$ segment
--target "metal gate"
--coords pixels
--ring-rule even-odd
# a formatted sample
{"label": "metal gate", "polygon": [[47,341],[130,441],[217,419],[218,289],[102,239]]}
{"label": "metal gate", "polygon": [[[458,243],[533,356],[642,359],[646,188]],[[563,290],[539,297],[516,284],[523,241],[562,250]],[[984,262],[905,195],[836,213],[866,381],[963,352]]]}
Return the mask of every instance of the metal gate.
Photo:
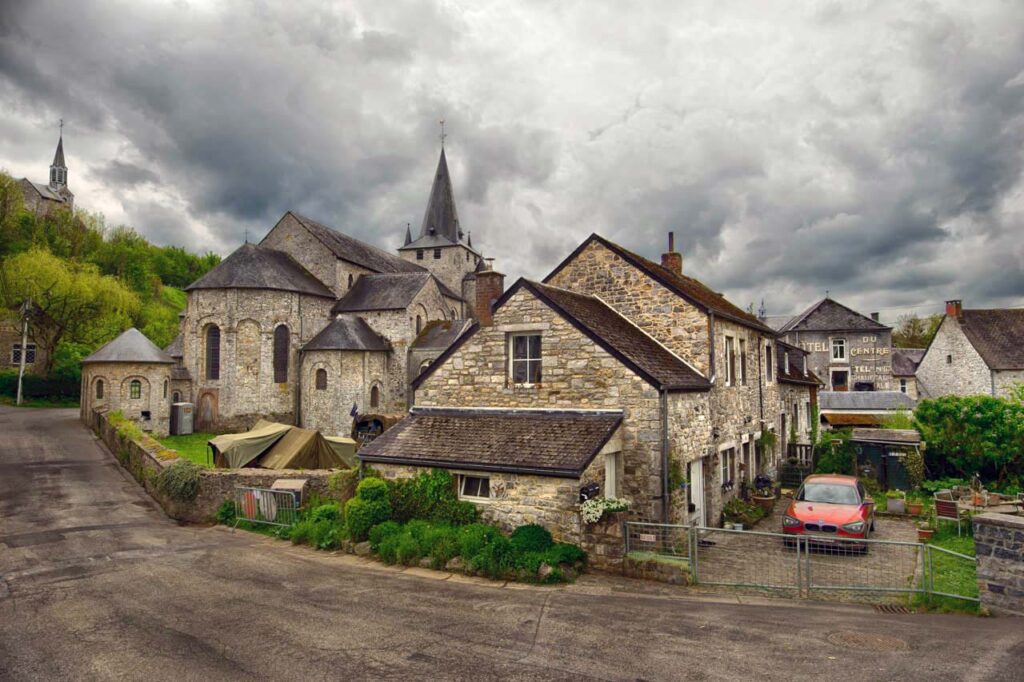
{"label": "metal gate", "polygon": [[978,602],[976,583],[962,580],[960,567],[975,568],[977,559],[927,544],[877,540],[837,541],[777,533],[675,525],[626,522],[626,550],[628,556],[639,559],[661,556],[687,561],[691,580],[695,584],[748,588],[788,597],[857,601],[879,601],[899,595],[939,596]]}
{"label": "metal gate", "polygon": [[250,487],[236,486],[234,498],[236,517],[235,527],[242,521],[280,526],[292,526],[298,521],[299,507],[299,500],[297,494],[291,491],[284,491]]}

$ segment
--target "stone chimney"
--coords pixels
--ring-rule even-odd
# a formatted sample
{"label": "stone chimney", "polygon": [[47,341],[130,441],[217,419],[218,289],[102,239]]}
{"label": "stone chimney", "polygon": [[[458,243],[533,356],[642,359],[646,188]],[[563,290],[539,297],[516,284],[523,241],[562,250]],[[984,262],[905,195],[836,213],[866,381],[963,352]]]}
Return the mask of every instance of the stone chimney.
{"label": "stone chimney", "polygon": [[486,259],[486,269],[476,272],[476,284],[475,317],[480,326],[489,326],[493,325],[492,305],[502,294],[504,290],[504,274],[493,270],[491,259]]}
{"label": "stone chimney", "polygon": [[880,314],[879,312],[872,312],[870,315],[871,319],[876,322],[879,322],[879,318]]}
{"label": "stone chimney", "polygon": [[945,310],[946,315],[955,318],[959,321],[962,321],[962,301],[958,299],[956,300],[952,300],[946,301]]}
{"label": "stone chimney", "polygon": [[668,232],[668,251],[662,255],[661,264],[664,268],[678,274],[682,274],[682,255],[676,252],[674,246],[674,232]]}

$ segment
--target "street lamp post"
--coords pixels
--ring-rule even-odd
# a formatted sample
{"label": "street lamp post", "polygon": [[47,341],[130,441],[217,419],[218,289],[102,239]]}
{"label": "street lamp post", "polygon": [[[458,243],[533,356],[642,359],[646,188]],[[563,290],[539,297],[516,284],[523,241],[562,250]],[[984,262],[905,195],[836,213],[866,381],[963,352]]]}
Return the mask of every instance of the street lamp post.
{"label": "street lamp post", "polygon": [[31,304],[31,299],[27,299],[23,304],[21,308],[22,334],[22,339],[20,351],[20,357],[16,404],[20,406],[23,401],[22,383],[26,365],[27,348],[28,340],[28,329]]}

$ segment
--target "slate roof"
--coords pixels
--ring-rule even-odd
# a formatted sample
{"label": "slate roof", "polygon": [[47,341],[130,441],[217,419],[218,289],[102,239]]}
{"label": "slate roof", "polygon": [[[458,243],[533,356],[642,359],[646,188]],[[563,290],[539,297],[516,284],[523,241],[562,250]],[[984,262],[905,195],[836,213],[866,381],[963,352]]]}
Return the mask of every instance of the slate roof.
{"label": "slate roof", "polygon": [[781,330],[789,321],[793,319],[793,315],[766,315],[766,316],[758,318],[764,323],[771,328],[777,331]]}
{"label": "slate roof", "polygon": [[362,461],[446,468],[461,468],[480,471],[500,471],[560,477],[578,478],[619,427],[623,417],[621,412],[604,412],[529,410],[502,410],[439,408],[414,408],[408,416],[361,449],[358,454]]}
{"label": "slate roof", "polygon": [[59,194],[55,192],[47,185],[36,183],[26,178],[22,178],[22,184],[30,187],[40,195],[44,199],[61,203],[65,203],[65,198]]}
{"label": "slate roof", "polygon": [[892,348],[892,374],[895,376],[913,376],[925,353],[925,349],[897,348]]}
{"label": "slate roof", "polygon": [[880,411],[903,409],[913,410],[916,401],[900,391],[826,391],[818,394],[820,410],[847,410]]}
{"label": "slate roof", "polygon": [[163,351],[173,358],[179,358],[183,357],[183,335],[179,333]]}
{"label": "slate roof", "polygon": [[303,346],[303,351],[322,350],[350,350],[373,351],[386,351],[391,349],[389,342],[380,336],[359,316],[348,314],[338,316]]}
{"label": "slate roof", "polygon": [[892,329],[837,302],[827,297],[811,306],[800,314],[794,317],[778,330],[783,333],[793,331],[886,331]]}
{"label": "slate roof", "polygon": [[822,413],[822,417],[830,425],[838,427],[880,427],[884,420],[884,415],[867,413]]}
{"label": "slate roof", "polygon": [[56,149],[54,158],[51,166],[60,167],[66,167],[63,145],[63,140],[61,135]]}
{"label": "slate roof", "polygon": [[176,365],[171,367],[170,379],[176,380],[191,381],[191,376],[188,368]]}
{"label": "slate roof", "polygon": [[411,272],[424,272],[424,268],[342,233],[319,222],[291,211],[288,212],[330,250],[338,258],[361,266],[378,273]]}
{"label": "slate roof", "polygon": [[447,165],[445,152],[442,148],[427,204],[419,236],[416,240],[402,247],[402,249],[424,248],[462,243],[462,233],[459,223],[451,180]]}
{"label": "slate roof", "polygon": [[[820,381],[812,371],[808,369],[805,376],[804,370],[806,363],[807,353],[797,347],[777,340],[776,345],[776,369],[777,379],[782,382],[809,385],[820,385]],[[785,372],[786,366],[785,357],[788,353],[789,359],[789,372]]]}
{"label": "slate roof", "polygon": [[156,346],[136,328],[130,328],[81,361],[83,363],[120,362],[166,364],[175,364],[174,359]]}
{"label": "slate roof", "polygon": [[676,273],[596,234],[593,234],[585,241],[544,279],[545,284],[549,281],[570,262],[590,243],[596,241],[617,254],[622,258],[650,276],[664,286],[700,309],[751,328],[775,335],[775,331],[754,316],[728,301],[725,297],[709,288],[697,279]]}
{"label": "slate roof", "polygon": [[199,279],[188,286],[185,290],[210,289],[259,289],[289,291],[334,299],[333,292],[306,270],[287,253],[252,244],[245,243]]}
{"label": "slate roof", "polygon": [[[629,367],[655,385],[666,389],[685,390],[710,390],[710,384],[706,378],[598,298],[547,285],[525,280],[519,280],[529,290]],[[499,307],[508,298],[504,297],[494,307]],[[510,291],[517,288],[518,282]]]}
{"label": "slate roof", "polygon": [[904,444],[915,445],[921,442],[920,434],[914,429],[884,429],[856,428],[852,430],[851,437],[852,441],[881,443]]}
{"label": "slate roof", "polygon": [[428,322],[410,346],[411,349],[446,349],[472,324],[472,320],[443,320]]}
{"label": "slate roof", "polygon": [[986,363],[990,369],[1003,370],[1024,369],[1024,309],[963,309],[961,327],[968,339]]}

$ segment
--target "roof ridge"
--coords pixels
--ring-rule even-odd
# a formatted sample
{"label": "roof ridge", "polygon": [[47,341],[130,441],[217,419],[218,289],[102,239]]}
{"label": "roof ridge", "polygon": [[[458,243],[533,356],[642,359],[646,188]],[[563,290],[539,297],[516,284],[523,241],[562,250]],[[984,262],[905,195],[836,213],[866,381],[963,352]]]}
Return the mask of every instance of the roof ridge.
{"label": "roof ridge", "polygon": [[[365,263],[359,263],[339,254],[332,245],[325,242],[321,235],[317,234],[318,229],[326,230],[342,238],[354,241],[398,268],[410,268],[404,272],[414,273],[417,269],[427,273],[427,269],[393,254],[381,248],[341,231],[322,222],[302,214],[294,210],[288,209],[285,215],[291,215],[339,259],[348,261],[375,271],[376,274],[387,274]],[[401,269],[395,271],[401,273]]]}

